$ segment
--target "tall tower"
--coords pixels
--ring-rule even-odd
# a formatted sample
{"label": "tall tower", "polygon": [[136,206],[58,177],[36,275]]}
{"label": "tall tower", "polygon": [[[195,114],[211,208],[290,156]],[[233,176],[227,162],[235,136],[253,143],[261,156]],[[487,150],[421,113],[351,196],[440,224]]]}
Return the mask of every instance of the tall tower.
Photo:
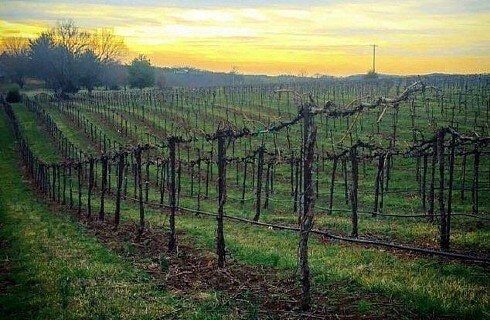
{"label": "tall tower", "polygon": [[376,49],[377,45],[375,44],[371,45],[373,46],[373,65],[372,67],[373,73],[376,73]]}

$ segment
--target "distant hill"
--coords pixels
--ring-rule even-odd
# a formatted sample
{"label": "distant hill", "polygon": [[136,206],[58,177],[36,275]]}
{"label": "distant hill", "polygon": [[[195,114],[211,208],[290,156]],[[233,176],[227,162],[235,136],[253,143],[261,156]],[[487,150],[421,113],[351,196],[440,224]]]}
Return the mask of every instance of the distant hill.
{"label": "distant hill", "polygon": [[[170,87],[178,87],[182,86],[193,87],[222,86],[239,85],[276,84],[301,83],[316,81],[328,82],[331,81],[367,81],[366,74],[358,74],[342,77],[338,77],[326,75],[308,76],[281,75],[273,76],[260,74],[256,75],[247,75],[231,72],[216,72],[188,67],[180,67],[176,68],[164,67],[166,68],[158,67],[156,72],[165,78],[165,86]],[[452,81],[462,81],[466,80],[486,78],[490,81],[490,74],[485,74],[463,75],[438,73],[433,73],[422,75],[403,75],[377,74],[377,81],[396,80],[414,81],[418,78],[422,78],[429,82]],[[373,82],[373,79],[368,80]]]}
{"label": "distant hill", "polygon": [[304,82],[308,82],[314,80],[318,80],[335,79],[335,77],[328,76],[314,77],[303,76],[283,75],[272,76],[266,75],[245,75],[231,72],[227,73],[223,72],[216,72],[191,68],[181,67],[183,68],[157,68],[157,73],[162,74],[165,80],[165,85],[170,87],[179,86],[201,87],[210,86],[246,85],[265,84],[279,84]]}

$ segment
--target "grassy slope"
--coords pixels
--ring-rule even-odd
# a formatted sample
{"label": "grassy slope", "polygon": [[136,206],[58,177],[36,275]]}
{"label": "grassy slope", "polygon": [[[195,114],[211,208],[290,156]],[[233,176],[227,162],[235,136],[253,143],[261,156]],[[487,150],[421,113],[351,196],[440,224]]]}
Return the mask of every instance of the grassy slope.
{"label": "grassy slope", "polygon": [[50,136],[45,132],[42,134],[39,133],[44,129],[37,123],[34,113],[29,110],[22,104],[18,103],[19,104],[13,104],[13,109],[18,119],[21,124],[21,129],[25,137],[29,143],[33,151],[38,155],[40,155],[43,160],[49,163],[52,162],[60,161],[61,159],[56,150],[51,147]]}
{"label": "grassy slope", "polygon": [[[313,272],[318,290],[325,290],[329,284],[348,281],[353,284],[350,290],[357,292],[364,290],[400,297],[409,305],[415,307],[421,315],[457,315],[468,318],[483,318],[488,312],[488,296],[485,291],[488,285],[485,274],[485,270],[479,267],[464,266],[457,263],[441,263],[436,260],[397,257],[377,249],[366,249],[356,246],[344,246],[333,244],[326,245],[315,239],[311,243],[311,261]],[[289,232],[280,232],[233,223],[228,223],[225,235],[232,256],[241,262],[254,265],[266,265],[279,267],[286,272],[295,269],[296,261],[297,237]],[[215,224],[213,219],[197,219],[189,215],[177,218],[177,226],[192,236],[197,245],[208,250],[214,250]],[[138,213],[134,206],[128,205],[123,212],[124,218],[138,220]],[[153,214],[147,209],[149,219],[154,226],[162,223],[161,214]],[[96,209],[98,204],[94,203]]]}
{"label": "grassy slope", "polygon": [[8,271],[0,273],[0,318],[11,319],[55,319],[87,318],[110,319],[152,319],[157,316],[164,316],[201,319],[219,317],[227,310],[210,308],[211,302],[204,302],[200,307],[155,287],[147,274],[136,269],[109,251],[68,217],[51,213],[46,205],[39,201],[25,185],[17,165],[18,160],[14,149],[13,138],[8,129],[3,110],[0,110],[0,174],[2,181],[0,188],[0,236],[2,243],[0,254],[2,270]]}

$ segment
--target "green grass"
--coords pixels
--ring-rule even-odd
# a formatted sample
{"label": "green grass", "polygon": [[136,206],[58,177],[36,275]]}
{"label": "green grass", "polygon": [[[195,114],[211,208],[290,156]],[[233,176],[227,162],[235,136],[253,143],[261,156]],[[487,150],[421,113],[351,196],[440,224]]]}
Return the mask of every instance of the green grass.
{"label": "green grass", "polygon": [[[409,308],[415,308],[420,316],[452,316],[456,318],[488,318],[489,312],[488,283],[485,268],[441,260],[393,254],[379,249],[368,249],[356,246],[322,242],[313,236],[310,246],[311,263],[315,292],[323,291],[329,298],[336,299],[337,295],[328,286],[343,283],[349,284],[341,289],[347,294],[357,294],[362,298],[364,293],[375,293],[399,299]],[[283,273],[294,272],[296,265],[297,235],[288,231],[283,232],[228,222],[225,227],[225,238],[232,258],[247,265],[276,267]],[[377,219],[361,216],[360,228],[361,234],[366,233],[391,240],[411,242],[418,241],[437,244],[437,225],[431,225],[424,221]],[[488,227],[481,228],[467,219],[453,218],[452,245],[464,249],[489,250]],[[177,227],[202,250],[214,251],[215,220],[206,218],[197,218],[191,215],[177,217]],[[416,187],[413,169],[415,162],[397,158],[396,164],[398,168],[392,172],[391,188],[405,187],[410,188]],[[385,207],[391,212],[408,214],[420,211],[418,197],[406,197],[389,194],[385,199]],[[349,233],[349,214],[327,216],[317,216],[316,226],[340,233]],[[284,208],[271,206],[271,210],[265,210],[261,218],[265,221],[278,221],[295,225],[296,216],[290,210],[291,202]],[[284,166],[279,173],[282,182],[276,185],[277,194],[273,197],[286,201],[290,200],[287,178],[288,166]],[[227,214],[246,216],[253,216],[253,208],[251,204],[242,208],[235,202],[229,201],[226,208]],[[361,205],[364,201],[368,209],[372,200],[372,185],[361,180]],[[138,220],[138,214],[133,204],[125,203],[122,217],[127,220]],[[210,181],[211,199],[203,202],[203,209],[214,212],[216,208],[214,182]],[[147,217],[152,225],[161,225],[163,216],[154,210],[147,210]],[[356,307],[361,314],[375,308],[369,299],[360,299]],[[335,193],[336,203],[343,207],[343,186],[338,184]],[[188,193],[189,180],[184,169],[182,180],[183,195]],[[401,113],[400,128],[410,128],[408,115]],[[382,123],[382,132],[390,132],[390,121],[388,112]],[[456,198],[455,208],[467,213],[469,207],[468,200],[460,205]],[[182,198],[181,205],[194,208],[195,200]],[[323,193],[327,190],[329,174],[328,164],[323,181]],[[230,187],[229,195],[239,199],[240,191],[235,187]],[[345,120],[341,125],[337,122],[337,135],[342,135],[346,125]],[[365,123],[371,123],[377,114],[372,113],[365,116]],[[486,195],[482,193],[482,210],[487,210]],[[411,140],[409,129],[401,133],[406,141]],[[372,181],[373,170],[369,167],[366,181]],[[228,173],[230,178],[234,176],[234,166],[230,165]],[[208,305],[222,308],[221,304],[214,301]],[[156,192],[152,191],[149,199],[158,199]],[[99,125],[109,134],[113,134],[105,125]],[[107,205],[112,211],[113,203],[109,200]],[[243,146],[239,144],[237,148],[243,152]],[[423,118],[419,125],[426,125]],[[322,143],[328,143],[328,139],[322,139]],[[249,185],[248,198],[252,191]],[[127,190],[132,193],[131,184]],[[471,167],[467,173],[471,177]],[[97,208],[98,200],[93,205]],[[342,182],[340,175],[337,181]]]}
{"label": "green grass", "polygon": [[54,108],[49,108],[49,114],[58,127],[75,146],[87,153],[91,155],[97,155],[97,151],[89,141],[84,139],[83,135],[80,131],[72,130],[75,125],[71,123],[65,122],[62,113],[58,110]]}
{"label": "green grass", "polygon": [[199,304],[174,295],[157,287],[146,273],[138,270],[107,249],[63,212],[55,214],[32,193],[26,186],[18,169],[18,159],[14,149],[13,138],[8,129],[2,109],[0,116],[0,174],[2,181],[0,188],[0,237],[2,241],[2,247],[0,252],[1,264],[7,272],[0,274],[0,283],[7,284],[0,292],[0,319],[153,319],[160,317],[198,319],[215,319],[224,317],[227,313],[226,307],[215,305],[222,299],[216,294],[210,294]]}
{"label": "green grass", "polygon": [[[324,243],[317,237],[312,237],[310,244],[310,258],[315,292],[322,292],[334,301],[340,296],[359,295],[374,293],[399,299],[408,307],[415,309],[420,316],[443,315],[469,319],[485,318],[489,311],[489,302],[487,290],[489,284],[484,267],[465,265],[455,262],[394,254],[374,248],[368,249],[353,245],[346,245],[333,242]],[[232,259],[245,264],[260,267],[277,267],[280,273],[286,276],[296,269],[297,234],[289,231],[280,231],[234,222],[225,222],[226,245]],[[199,217],[189,214],[177,216],[177,228],[184,233],[185,242],[191,241],[196,247],[203,251],[214,251],[216,222],[213,218]],[[159,211],[146,208],[146,220],[153,226],[167,226],[166,218]],[[136,222],[140,216],[135,204],[125,202],[123,208],[123,220]],[[106,204],[109,220],[114,208],[114,203],[110,200]],[[339,294],[338,289],[331,291],[330,286],[337,287],[341,283],[343,294]],[[97,202],[94,206],[94,212],[98,207]]]}
{"label": "green grass", "polygon": [[47,132],[43,132],[43,129],[36,120],[35,114],[21,103],[11,104],[20,124],[23,134],[29,143],[34,153],[40,156],[45,162],[55,162],[60,161],[61,158],[56,150],[52,148],[50,138]]}
{"label": "green grass", "polygon": [[[399,297],[403,299],[407,305],[414,307],[422,315],[455,315],[468,319],[483,318],[488,315],[490,305],[487,291],[489,284],[484,267],[465,266],[455,262],[440,263],[436,260],[425,259],[413,257],[398,257],[378,249],[366,249],[358,246],[334,244],[334,243],[325,244],[313,237],[310,244],[310,261],[315,284],[320,289],[323,285],[340,281],[347,281],[356,284],[354,290],[381,292],[385,295]],[[253,265],[262,265],[278,267],[285,270],[293,270],[296,266],[297,235],[291,232],[270,230],[247,225],[230,222],[225,224],[225,235],[228,248],[235,259]],[[214,245],[214,237],[215,223],[213,219],[201,218],[186,215],[178,217],[177,225],[192,236],[198,244],[211,249]]]}

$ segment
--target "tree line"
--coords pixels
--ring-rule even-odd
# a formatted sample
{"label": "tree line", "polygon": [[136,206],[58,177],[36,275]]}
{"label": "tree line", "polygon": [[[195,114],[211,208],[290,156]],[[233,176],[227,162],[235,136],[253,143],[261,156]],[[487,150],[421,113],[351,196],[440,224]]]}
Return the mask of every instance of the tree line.
{"label": "tree line", "polygon": [[34,78],[44,81],[46,87],[59,94],[74,93],[83,88],[90,91],[99,86],[114,89],[127,85],[140,88],[151,86],[155,83],[155,70],[148,58],[142,55],[135,58],[130,65],[123,65],[121,61],[128,52],[123,38],[106,29],[88,31],[79,27],[71,20],[59,22],[52,28],[41,33],[38,37],[31,39],[13,37],[4,39],[0,59],[0,66],[4,77],[23,88],[27,78]]}

